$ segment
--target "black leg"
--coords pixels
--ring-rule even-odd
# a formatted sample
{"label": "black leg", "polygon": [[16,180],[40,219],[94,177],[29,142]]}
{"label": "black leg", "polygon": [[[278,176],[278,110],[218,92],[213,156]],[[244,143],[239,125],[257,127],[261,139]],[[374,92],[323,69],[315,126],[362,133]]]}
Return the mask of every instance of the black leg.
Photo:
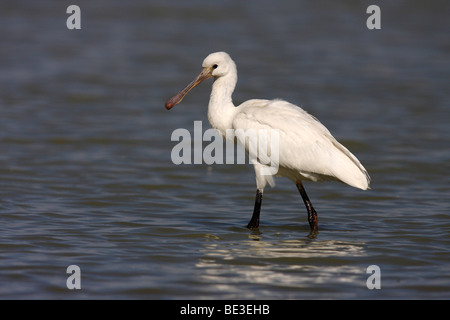
{"label": "black leg", "polygon": [[253,214],[251,219],[247,226],[247,228],[251,229],[254,228],[258,228],[259,224],[260,216],[260,212],[262,200],[263,191],[259,189],[257,189],[256,194],[255,204]]}
{"label": "black leg", "polygon": [[318,224],[317,213],[313,207],[311,201],[310,201],[302,184],[301,181],[297,181],[296,184],[299,191],[301,195],[307,210],[308,214],[308,221],[312,232],[317,233],[318,231]]}

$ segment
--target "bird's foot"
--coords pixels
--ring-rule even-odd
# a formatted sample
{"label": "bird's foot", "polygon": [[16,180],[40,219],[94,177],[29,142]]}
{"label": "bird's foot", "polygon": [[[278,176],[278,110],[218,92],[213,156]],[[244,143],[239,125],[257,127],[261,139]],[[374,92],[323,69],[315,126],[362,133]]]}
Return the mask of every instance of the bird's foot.
{"label": "bird's foot", "polygon": [[252,220],[248,223],[247,228],[250,229],[255,229],[259,227],[259,219],[250,219]]}

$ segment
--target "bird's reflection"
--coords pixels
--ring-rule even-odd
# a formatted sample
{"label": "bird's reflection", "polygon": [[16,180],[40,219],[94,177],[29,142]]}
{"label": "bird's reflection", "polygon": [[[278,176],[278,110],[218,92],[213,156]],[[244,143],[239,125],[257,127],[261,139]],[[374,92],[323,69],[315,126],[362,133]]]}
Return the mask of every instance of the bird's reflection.
{"label": "bird's reflection", "polygon": [[[317,241],[309,238],[303,239],[269,241],[262,239],[262,234],[253,233],[248,235],[249,239],[238,243],[206,242],[203,251],[203,256],[196,265],[200,272],[199,276],[201,281],[209,284],[211,290],[224,292],[230,298],[241,298],[248,299],[265,297],[272,298],[277,298],[270,295],[269,286],[276,286],[279,290],[275,292],[283,292],[283,287],[292,294],[295,299],[295,288],[300,289],[317,288],[325,284],[338,286],[343,283],[360,282],[365,270],[358,265],[348,265],[348,257],[365,256],[364,243],[330,240]],[[262,286],[269,291],[259,291],[245,290],[246,297],[242,297],[242,286]]]}

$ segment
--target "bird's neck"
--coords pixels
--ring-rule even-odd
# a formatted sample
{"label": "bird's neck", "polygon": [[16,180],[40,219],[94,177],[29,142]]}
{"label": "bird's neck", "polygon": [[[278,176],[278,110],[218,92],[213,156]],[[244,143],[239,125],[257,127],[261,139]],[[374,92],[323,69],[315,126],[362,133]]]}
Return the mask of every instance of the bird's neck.
{"label": "bird's neck", "polygon": [[232,121],[235,115],[236,109],[232,101],[232,94],[235,88],[237,80],[237,77],[230,74],[226,76],[215,79],[212,88],[208,109],[208,119],[212,127],[219,130],[222,135],[226,135],[226,130],[232,128]]}

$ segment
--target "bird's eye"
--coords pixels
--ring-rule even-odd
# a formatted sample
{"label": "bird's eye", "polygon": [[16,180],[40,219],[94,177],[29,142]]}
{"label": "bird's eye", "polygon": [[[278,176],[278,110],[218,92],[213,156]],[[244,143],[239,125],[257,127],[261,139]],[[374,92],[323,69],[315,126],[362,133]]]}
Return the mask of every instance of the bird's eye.
{"label": "bird's eye", "polygon": [[215,69],[219,66],[216,64],[215,64],[213,65],[213,69]]}

